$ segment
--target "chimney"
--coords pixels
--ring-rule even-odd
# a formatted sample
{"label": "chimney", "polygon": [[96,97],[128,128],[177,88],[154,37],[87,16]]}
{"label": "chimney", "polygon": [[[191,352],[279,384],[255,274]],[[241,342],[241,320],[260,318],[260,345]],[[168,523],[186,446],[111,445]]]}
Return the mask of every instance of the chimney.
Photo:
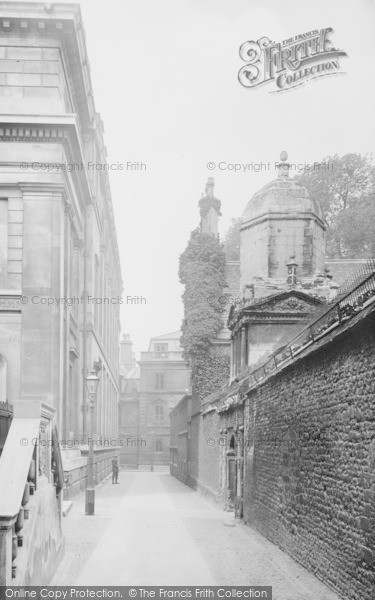
{"label": "chimney", "polygon": [[206,197],[211,198],[215,197],[214,196],[214,179],[211,177],[209,177],[207,181],[206,187],[205,189],[206,193]]}
{"label": "chimney", "polygon": [[124,334],[120,343],[120,363],[127,371],[131,369],[133,365],[134,359],[133,360],[132,343],[129,334]]}

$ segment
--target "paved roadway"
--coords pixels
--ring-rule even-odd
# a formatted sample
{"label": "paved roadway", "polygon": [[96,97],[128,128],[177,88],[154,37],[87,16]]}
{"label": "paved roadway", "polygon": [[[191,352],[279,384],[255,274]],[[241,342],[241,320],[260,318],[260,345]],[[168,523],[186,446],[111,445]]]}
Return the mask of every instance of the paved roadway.
{"label": "paved roadway", "polygon": [[222,510],[166,473],[160,472],[127,472],[121,471],[118,485],[112,485],[110,481],[97,487],[96,498],[96,514],[92,517],[84,516],[84,493],[77,497],[70,512],[63,520],[63,527],[66,538],[66,554],[50,585],[129,585],[133,586],[172,585],[188,586],[229,585],[244,586],[273,585],[273,600],[340,600],[335,594],[261,535],[234,519],[233,515]]}

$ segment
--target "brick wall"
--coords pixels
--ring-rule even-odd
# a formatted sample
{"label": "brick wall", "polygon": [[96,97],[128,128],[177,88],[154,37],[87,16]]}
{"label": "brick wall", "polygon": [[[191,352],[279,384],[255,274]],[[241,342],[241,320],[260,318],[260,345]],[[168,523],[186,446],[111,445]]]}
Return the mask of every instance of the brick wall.
{"label": "brick wall", "polygon": [[170,443],[171,450],[170,461],[171,474],[187,484],[187,471],[188,449],[188,435],[187,437],[188,428],[190,401],[190,396],[184,396],[171,412],[170,417],[171,430]]}
{"label": "brick wall", "polygon": [[279,374],[250,395],[245,409],[246,425],[245,456],[244,519],[289,553],[307,568],[342,594],[344,598],[371,600],[375,597],[375,327],[374,319],[369,318],[356,325],[346,337],[340,336],[324,347]]}
{"label": "brick wall", "polygon": [[189,470],[187,483],[196,490],[198,486],[199,474],[199,464],[200,432],[200,419],[201,421],[200,411],[195,411],[191,417],[190,426],[190,436],[189,459]]}
{"label": "brick wall", "polygon": [[[171,473],[185,483],[216,501],[225,503],[223,497],[224,491],[222,487],[222,465],[221,456],[223,452],[223,447],[221,442],[223,437],[220,433],[221,421],[219,414],[213,409],[202,416],[201,411],[208,407],[203,405],[202,410],[198,398],[185,397],[170,413],[171,429]],[[188,435],[180,436],[183,431],[188,431]]]}
{"label": "brick wall", "polygon": [[198,483],[197,488],[203,493],[208,495],[216,501],[220,501],[221,497],[221,486],[220,437],[220,417],[214,409],[201,417],[199,439],[199,456]]}

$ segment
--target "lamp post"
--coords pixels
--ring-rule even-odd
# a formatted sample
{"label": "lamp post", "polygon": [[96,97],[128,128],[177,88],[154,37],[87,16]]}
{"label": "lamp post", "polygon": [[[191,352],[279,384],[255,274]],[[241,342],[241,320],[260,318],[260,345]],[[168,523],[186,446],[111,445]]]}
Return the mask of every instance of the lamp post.
{"label": "lamp post", "polygon": [[89,446],[88,469],[88,485],[86,490],[85,515],[94,515],[95,505],[95,493],[93,472],[94,462],[93,441],[94,419],[94,415],[95,403],[99,381],[96,371],[92,369],[90,373],[86,378],[86,384],[89,402],[90,412],[90,431]]}
{"label": "lamp post", "polygon": [[150,470],[153,471],[154,469],[154,431],[152,430],[150,431],[151,441],[151,461]]}

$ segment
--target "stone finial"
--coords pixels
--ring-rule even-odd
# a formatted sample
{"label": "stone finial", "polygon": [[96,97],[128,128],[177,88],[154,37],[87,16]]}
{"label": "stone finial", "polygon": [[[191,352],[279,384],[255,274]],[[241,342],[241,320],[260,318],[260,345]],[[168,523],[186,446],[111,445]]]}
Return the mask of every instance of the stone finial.
{"label": "stone finial", "polygon": [[330,280],[334,279],[330,271],[332,270],[330,268],[327,264],[324,268],[325,277]]}
{"label": "stone finial", "polygon": [[287,152],[285,150],[280,153],[280,160],[281,162],[277,164],[278,172],[278,177],[285,177],[283,178],[289,177],[289,172],[290,164],[287,162],[288,156]]}
{"label": "stone finial", "polygon": [[288,159],[288,155],[286,151],[285,150],[280,153],[280,160],[284,162]]}
{"label": "stone finial", "polygon": [[206,187],[205,189],[207,198],[208,197],[213,197],[214,195],[214,179],[211,177],[209,177],[207,181]]}

